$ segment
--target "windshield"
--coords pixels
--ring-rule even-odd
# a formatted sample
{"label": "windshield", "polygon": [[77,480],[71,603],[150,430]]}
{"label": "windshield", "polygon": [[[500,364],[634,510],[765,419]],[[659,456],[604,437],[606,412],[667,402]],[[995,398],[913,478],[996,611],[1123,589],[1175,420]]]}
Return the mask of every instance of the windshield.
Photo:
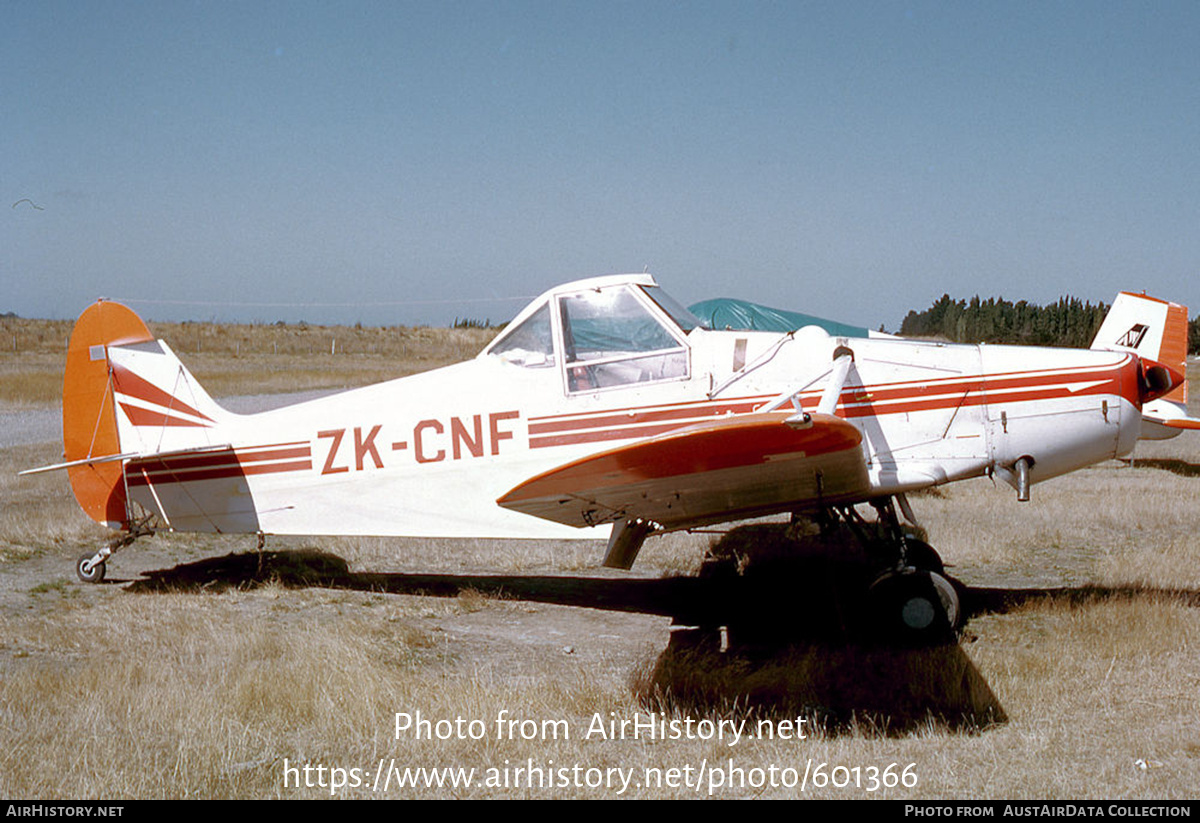
{"label": "windshield", "polygon": [[588,290],[559,297],[564,359],[567,365],[568,391],[578,392],[636,383],[686,378],[688,373],[688,355],[678,331],[673,331],[631,287],[623,286]]}
{"label": "windshield", "polygon": [[581,292],[560,298],[566,357],[568,362],[614,356],[624,353],[641,352],[678,348],[680,344],[627,287]]}
{"label": "windshield", "polygon": [[698,327],[708,329],[707,325],[659,287],[641,286],[643,292],[648,296],[667,314],[676,322],[685,333],[689,332]]}

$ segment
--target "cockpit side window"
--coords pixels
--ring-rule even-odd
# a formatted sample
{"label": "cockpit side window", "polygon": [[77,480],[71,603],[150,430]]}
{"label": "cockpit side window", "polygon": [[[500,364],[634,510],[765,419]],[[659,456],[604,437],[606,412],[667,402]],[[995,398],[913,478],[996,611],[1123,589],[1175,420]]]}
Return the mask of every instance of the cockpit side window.
{"label": "cockpit side window", "polygon": [[540,367],[553,366],[555,362],[549,303],[545,303],[536,311],[515,328],[506,332],[503,338],[489,350],[489,354],[499,357],[506,362],[527,367]]}
{"label": "cockpit side window", "polygon": [[686,378],[688,374],[688,354],[686,346],[628,286],[589,290],[559,297],[559,305],[568,388],[570,392],[588,391],[633,383]]}

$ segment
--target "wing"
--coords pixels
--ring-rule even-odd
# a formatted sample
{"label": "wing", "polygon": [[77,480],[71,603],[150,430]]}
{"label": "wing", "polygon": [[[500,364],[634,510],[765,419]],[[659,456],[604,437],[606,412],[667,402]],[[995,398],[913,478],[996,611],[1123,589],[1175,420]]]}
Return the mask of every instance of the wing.
{"label": "wing", "polygon": [[786,411],[733,416],[715,422],[699,424],[579,459],[527,480],[497,500],[500,506],[553,521],[578,527],[640,519],[669,530],[861,498],[870,487],[858,429],[845,421],[829,414],[794,415]]}

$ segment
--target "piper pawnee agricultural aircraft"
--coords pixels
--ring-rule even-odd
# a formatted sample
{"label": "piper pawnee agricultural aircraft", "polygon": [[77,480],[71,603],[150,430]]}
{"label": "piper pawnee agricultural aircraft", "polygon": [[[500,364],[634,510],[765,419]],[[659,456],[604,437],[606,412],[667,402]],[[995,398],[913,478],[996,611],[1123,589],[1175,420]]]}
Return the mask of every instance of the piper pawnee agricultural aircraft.
{"label": "piper pawnee agricultural aircraft", "polygon": [[[882,619],[916,636],[933,624],[959,620],[958,600],[935,552],[900,521],[914,521],[905,493],[984,474],[1001,478],[1028,500],[1032,484],[1129,452],[1143,433],[1158,437],[1200,425],[1186,416],[1186,308],[1147,297],[1122,293],[1090,350],[915,342],[887,336],[835,337],[812,325],[787,334],[707,329],[644,274],[601,277],[554,287],[529,304],[481,354],[467,362],[254,415],[232,414],[214,402],[163,340],[155,339],[134,312],[115,302],[99,301],[80,315],[69,342],[63,394],[64,463],[35,470],[67,469],[77,500],[88,515],[119,534],[76,564],[81,580],[100,581],[112,551],[156,531],[328,535],[561,538],[609,538],[604,565],[629,569],[646,537],[654,534],[785,512],[855,537],[873,560],[869,595],[884,604]],[[854,507],[873,505],[878,519],[868,523]]]}

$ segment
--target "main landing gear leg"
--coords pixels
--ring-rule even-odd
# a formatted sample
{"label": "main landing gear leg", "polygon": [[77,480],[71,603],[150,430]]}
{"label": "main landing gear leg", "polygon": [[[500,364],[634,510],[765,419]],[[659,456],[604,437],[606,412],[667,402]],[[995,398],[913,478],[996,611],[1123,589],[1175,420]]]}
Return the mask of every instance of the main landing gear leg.
{"label": "main landing gear leg", "polygon": [[858,552],[860,558],[858,567],[865,575],[858,586],[852,587],[858,633],[862,638],[892,644],[918,646],[938,645],[955,641],[959,630],[965,622],[958,593],[946,576],[943,562],[937,552],[925,541],[921,530],[901,523],[894,500],[889,497],[870,501],[877,514],[876,520],[867,520],[852,506],[829,506],[818,512],[814,519],[825,545],[845,556]]}
{"label": "main landing gear leg", "polygon": [[867,598],[868,620],[887,638],[903,644],[930,645],[953,642],[965,621],[957,591],[945,576],[944,563],[933,548],[900,523],[891,498],[871,502],[878,514],[877,531],[874,553],[883,560],[884,568],[869,585]]}
{"label": "main landing gear leg", "polygon": [[814,511],[796,511],[788,525],[773,523],[751,524],[735,528],[710,549],[698,576],[712,583],[709,614],[688,618],[700,626],[726,625],[730,645],[770,644],[791,638],[883,646],[935,646],[954,643],[964,622],[959,592],[945,574],[943,562],[918,528],[900,522],[893,499],[881,498],[872,502],[879,517],[868,519],[853,506],[824,506]]}
{"label": "main landing gear leg", "polygon": [[108,558],[117,551],[130,545],[140,537],[152,535],[155,531],[148,524],[148,519],[131,524],[131,527],[110,539],[97,551],[93,554],[83,554],[76,563],[76,573],[81,582],[92,583],[99,583],[104,580],[106,572],[106,563]]}

